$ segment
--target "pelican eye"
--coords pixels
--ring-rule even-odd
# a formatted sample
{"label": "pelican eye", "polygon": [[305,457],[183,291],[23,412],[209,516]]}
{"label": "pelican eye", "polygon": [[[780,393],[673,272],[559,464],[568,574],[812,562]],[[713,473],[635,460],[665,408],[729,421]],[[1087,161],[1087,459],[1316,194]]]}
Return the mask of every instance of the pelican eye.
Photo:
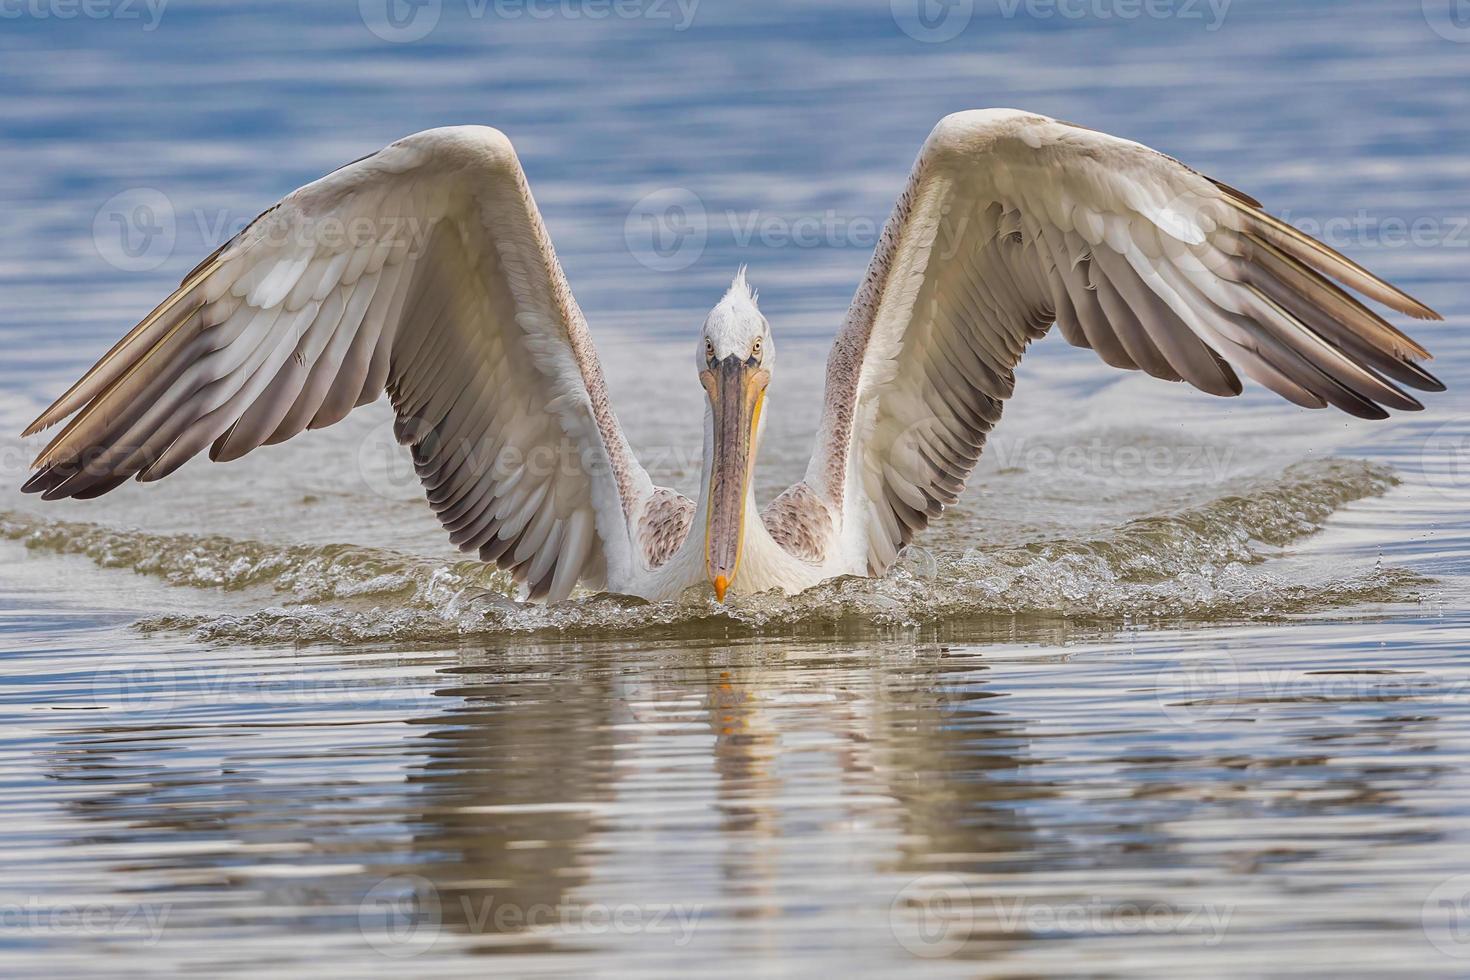
{"label": "pelican eye", "polygon": [[751,359],[759,359],[762,351],[762,339],[757,339],[754,343],[751,350]]}
{"label": "pelican eye", "polygon": [[707,360],[711,362],[715,361],[715,351],[714,346],[711,340],[706,339],[705,344],[705,352]]}

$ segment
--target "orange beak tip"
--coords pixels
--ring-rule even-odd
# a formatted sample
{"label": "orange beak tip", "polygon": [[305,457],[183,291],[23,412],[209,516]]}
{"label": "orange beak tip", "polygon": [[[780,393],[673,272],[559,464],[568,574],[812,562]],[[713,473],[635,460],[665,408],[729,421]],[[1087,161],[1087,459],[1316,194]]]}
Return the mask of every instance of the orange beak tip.
{"label": "orange beak tip", "polygon": [[714,579],[713,584],[717,599],[719,602],[723,603],[729,583],[725,576],[719,576]]}

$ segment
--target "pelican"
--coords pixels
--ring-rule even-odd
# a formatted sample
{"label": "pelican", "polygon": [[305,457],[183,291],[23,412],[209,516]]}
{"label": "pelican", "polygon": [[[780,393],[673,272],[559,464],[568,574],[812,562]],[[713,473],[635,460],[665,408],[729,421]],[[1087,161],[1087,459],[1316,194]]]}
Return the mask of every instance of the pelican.
{"label": "pelican", "polygon": [[959,496],[1015,384],[1014,370],[1028,346],[1056,324],[1064,337],[1110,364],[1227,397],[1241,393],[1241,373],[1293,403],[1374,419],[1423,406],[1402,389],[1445,390],[1419,363],[1429,352],[1330,280],[1415,319],[1441,319],[1433,310],[1265,211],[1256,200],[1145,146],[1027,111],[966,110],[941,119],[924,144],[829,354],[822,418],[806,476],[759,510],[751,481],[777,361],[772,331],[742,270],[700,328],[693,363],[704,392],[704,458],[697,500],[651,482],[616,421],[586,321],[570,290],[510,140],[492,127],[448,127],[414,134],[293,192],[214,253],[27,429],[26,436],[74,416],[40,453],[24,489],[49,499],[99,497],[127,480],[158,481],[203,450],[220,462],[334,423],[386,391],[430,504],[456,546],[512,573],[528,600],[565,600],[577,586],[662,600],[698,586],[724,602],[728,593],[797,592],[839,575],[881,575],[903,547]]}

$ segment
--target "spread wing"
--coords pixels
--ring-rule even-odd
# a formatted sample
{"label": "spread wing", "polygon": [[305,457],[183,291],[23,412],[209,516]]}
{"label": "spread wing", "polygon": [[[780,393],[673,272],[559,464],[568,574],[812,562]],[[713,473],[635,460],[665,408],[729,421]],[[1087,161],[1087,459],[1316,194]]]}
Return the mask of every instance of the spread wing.
{"label": "spread wing", "polygon": [[27,435],[76,414],[39,456],[25,490],[51,498],[99,496],[131,478],[159,480],[208,446],[211,460],[234,460],[260,446],[332,424],[387,390],[397,416],[396,435],[409,447],[429,500],[456,545],[513,571],[535,597],[564,598],[580,580],[595,588],[636,561],[631,529],[655,490],[633,456],[610,407],[596,354],[509,141],[494,128],[462,127],[420,132],[292,193],[196,269],[176,291],[32,424]]}
{"label": "spread wing", "polygon": [[1414,362],[1429,353],[1328,279],[1411,316],[1437,320],[1439,315],[1337,253],[1265,213],[1256,201],[1144,146],[1022,111],[988,110],[958,113],[941,120],[924,146],[829,357],[823,424],[808,471],[795,496],[817,499],[839,528],[843,559],[853,571],[880,572],[911,537],[957,498],[1014,386],[1014,369],[1029,344],[1056,323],[1071,344],[1094,349],[1104,362],[1229,397],[1242,391],[1237,370],[1300,406],[1332,406],[1363,418],[1386,418],[1385,408],[1416,410],[1422,406],[1400,386],[1438,392],[1444,386]]}

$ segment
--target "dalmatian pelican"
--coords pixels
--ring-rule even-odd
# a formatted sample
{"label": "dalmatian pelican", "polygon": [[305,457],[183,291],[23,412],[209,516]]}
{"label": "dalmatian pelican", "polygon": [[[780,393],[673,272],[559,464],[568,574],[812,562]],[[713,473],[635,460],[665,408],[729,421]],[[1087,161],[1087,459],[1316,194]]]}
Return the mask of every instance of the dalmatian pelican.
{"label": "dalmatian pelican", "polygon": [[1229,397],[1241,393],[1241,373],[1301,407],[1338,409],[1367,420],[1423,406],[1402,388],[1441,392],[1445,387],[1418,364],[1429,352],[1330,280],[1412,318],[1441,319],[1431,309],[1268,213],[1252,198],[1146,146],[1022,110],[972,110],[944,117],[925,142],[829,354],[822,416],[806,477],[758,510],[751,483],[777,356],[771,328],[742,272],[701,325],[693,364],[705,392],[703,469],[697,500],[654,484],[635,458],[614,414],[585,319],[570,291],[510,140],[492,127],[450,127],[414,134],[292,193],[212,255],[25,431],[28,436],[74,415],[38,456],[24,489],[49,499],[99,497],[127,480],[158,481],[205,449],[219,462],[333,423],[386,391],[430,504],[457,547],[510,571],[531,600],[562,600],[581,587],[662,600],[699,586],[723,602],[727,593],[798,592],[837,575],[881,575],[911,538],[958,498],[1011,391],[1023,352],[1052,326],[1108,364]]}

